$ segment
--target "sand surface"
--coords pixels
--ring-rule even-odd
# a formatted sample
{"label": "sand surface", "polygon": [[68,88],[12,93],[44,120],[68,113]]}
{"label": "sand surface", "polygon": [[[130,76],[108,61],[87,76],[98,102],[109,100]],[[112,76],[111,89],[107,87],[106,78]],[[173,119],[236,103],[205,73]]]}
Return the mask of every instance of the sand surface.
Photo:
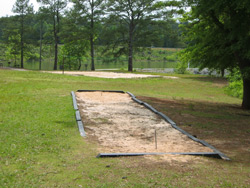
{"label": "sand surface", "polygon": [[[70,75],[87,76],[94,77],[107,78],[111,78],[115,79],[120,78],[151,78],[160,77],[162,76],[148,75],[142,74],[124,73],[106,72],[90,71],[92,72],[86,71],[65,71],[64,74]],[[62,74],[62,71],[49,71],[49,73]]]}
{"label": "sand surface", "polygon": [[[130,78],[128,79],[135,78],[158,78],[160,77],[168,79],[178,79],[178,77],[171,76],[167,76],[151,75],[142,74],[126,73],[122,73],[108,72],[88,71],[66,71],[63,73],[67,75],[82,76],[96,77],[103,78],[110,78],[114,79],[121,78]],[[43,72],[57,74],[62,74],[62,71],[41,71]]]}
{"label": "sand surface", "polygon": [[[131,152],[135,153],[140,152],[213,152],[210,148],[202,146],[203,145],[192,140],[172,127],[172,126],[155,114],[143,106],[134,102],[128,94],[105,92],[76,92],[76,97],[85,129],[88,138],[97,141],[100,145],[99,152],[104,153],[127,153]],[[155,130],[157,135],[157,148],[156,150],[155,137]]]}

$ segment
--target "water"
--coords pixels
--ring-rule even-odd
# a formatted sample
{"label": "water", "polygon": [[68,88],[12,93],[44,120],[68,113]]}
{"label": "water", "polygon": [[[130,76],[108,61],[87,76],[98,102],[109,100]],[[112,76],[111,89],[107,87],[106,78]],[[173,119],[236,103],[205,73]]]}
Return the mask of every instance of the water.
{"label": "water", "polygon": [[[177,62],[157,61],[151,61],[144,60],[137,61],[139,60],[133,62],[133,68],[143,72],[154,72],[169,73],[173,73],[177,65]],[[96,60],[95,63],[95,69],[122,69],[127,70],[128,64],[127,60],[123,60],[116,62],[105,62],[104,64],[103,60]],[[187,69],[190,73],[195,74],[208,75],[219,76],[220,76],[220,73],[216,71],[212,71],[212,72],[208,69],[206,68],[202,70],[200,70],[197,68],[189,68]],[[25,69],[34,70],[39,70],[39,62],[26,62],[24,63],[24,67]],[[54,66],[53,61],[47,62],[49,61],[45,62],[42,62],[42,70],[53,70]],[[90,70],[91,66],[91,64],[90,60],[82,62],[81,70],[84,71],[86,70],[85,65],[86,63],[87,65],[87,70]],[[3,61],[0,62],[4,65],[2,66],[9,67],[8,63]],[[227,75],[230,73],[226,70],[225,75]],[[9,65],[13,68],[13,64]],[[60,68],[60,66],[58,66],[58,71]]]}
{"label": "water", "polygon": [[[139,69],[148,68],[174,68],[177,66],[177,62],[157,61],[153,61],[141,60],[139,61],[133,61],[133,68],[141,68]],[[95,63],[95,69],[122,69],[126,70],[128,66],[128,62],[125,60],[123,60],[115,62],[103,62],[103,60],[96,60]],[[35,70],[39,70],[39,62],[26,62],[28,63],[24,63],[24,68],[26,69]],[[43,63],[42,61],[42,70],[53,70],[54,65],[53,62],[48,62],[44,61]],[[83,61],[80,70],[89,70],[91,69],[91,63],[88,59],[88,61]],[[61,66],[58,66],[58,70],[60,67]],[[87,69],[86,68],[85,64],[86,66],[87,64]]]}

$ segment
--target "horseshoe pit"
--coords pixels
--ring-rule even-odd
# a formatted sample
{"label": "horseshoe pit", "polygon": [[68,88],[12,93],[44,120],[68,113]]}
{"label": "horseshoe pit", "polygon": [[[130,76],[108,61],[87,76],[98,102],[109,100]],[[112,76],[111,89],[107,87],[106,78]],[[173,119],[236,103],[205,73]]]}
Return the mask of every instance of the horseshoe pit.
{"label": "horseshoe pit", "polygon": [[76,100],[87,137],[98,142],[99,144],[99,152],[101,152],[97,157],[105,157],[142,155],[169,154],[214,155],[216,156],[219,152],[212,147],[208,147],[201,143],[205,141],[200,142],[190,139],[190,135],[186,134],[177,129],[171,124],[159,115],[157,110],[152,111],[144,106],[149,105],[138,100],[135,103],[135,98],[131,93],[118,92],[96,91],[79,90],[75,94]]}

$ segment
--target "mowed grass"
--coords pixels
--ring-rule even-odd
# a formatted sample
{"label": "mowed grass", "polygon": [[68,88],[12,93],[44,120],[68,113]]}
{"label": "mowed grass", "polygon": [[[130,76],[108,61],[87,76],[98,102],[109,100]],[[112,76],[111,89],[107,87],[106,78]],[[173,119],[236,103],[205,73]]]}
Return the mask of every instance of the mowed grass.
{"label": "mowed grass", "polygon": [[[27,71],[28,72],[0,70],[0,187],[249,187],[250,170],[249,165],[249,156],[250,112],[239,109],[241,101],[224,94],[225,79],[213,78],[190,75],[184,76],[178,79],[153,78],[147,79],[105,79],[79,76],[79,77]],[[114,158],[96,159],[98,143],[92,142],[87,139],[80,137],[75,120],[70,93],[79,89],[98,89],[130,91],[170,117],[186,130],[215,146],[230,157],[233,161],[226,161],[201,157],[194,157],[192,161],[187,162],[175,160],[171,162],[159,160],[156,156],[153,161],[143,157]]]}

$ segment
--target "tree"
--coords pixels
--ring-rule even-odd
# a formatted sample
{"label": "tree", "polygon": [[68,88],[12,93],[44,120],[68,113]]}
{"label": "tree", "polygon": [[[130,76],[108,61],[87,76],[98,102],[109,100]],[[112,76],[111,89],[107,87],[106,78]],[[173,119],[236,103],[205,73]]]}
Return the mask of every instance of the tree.
{"label": "tree", "polygon": [[67,5],[67,0],[37,0],[37,2],[43,3],[44,7],[47,7],[49,11],[49,13],[53,21],[53,33],[55,53],[54,56],[54,70],[57,70],[58,58],[58,46],[60,39],[59,41],[60,25],[60,19],[61,15],[60,15],[62,11]]}
{"label": "tree", "polygon": [[150,25],[147,25],[146,28],[149,27],[148,29],[150,30],[152,34],[150,36],[149,44],[145,43],[147,40],[144,39],[144,44],[148,45],[146,46],[162,47],[179,48],[184,46],[185,45],[183,41],[181,39],[181,35],[178,28],[178,24],[175,19],[174,20],[170,14],[168,17],[168,19],[158,20],[154,20],[150,22]]}
{"label": "tree", "polygon": [[74,69],[72,70],[78,69],[76,70],[80,70],[81,69],[83,56],[86,55],[86,50],[89,44],[88,45],[88,41],[84,40],[77,40],[65,43],[64,44],[62,48],[61,60],[61,65],[66,62],[62,62],[63,61],[67,58],[68,60],[68,66],[69,68],[73,67]]}
{"label": "tree", "polygon": [[20,39],[20,43],[21,57],[21,68],[24,68],[23,61],[24,63],[24,47],[25,41],[24,37],[25,29],[25,20],[27,16],[27,14],[29,14],[33,12],[33,6],[30,6],[29,4],[29,0],[16,0],[16,1],[13,7],[12,11],[15,13],[19,14],[18,18],[19,26]]}
{"label": "tree", "polygon": [[[20,15],[13,16],[4,18],[3,26],[2,31],[1,42],[5,45],[2,47],[6,49],[0,49],[4,51],[3,52],[2,54],[7,54],[6,58],[9,60],[14,60],[14,56],[11,57],[11,54],[16,56],[15,57],[15,65],[20,65],[21,59],[21,53],[22,55],[23,61],[28,60],[33,60],[37,58],[37,53],[36,55],[34,45],[36,45],[38,39],[34,28],[36,21],[34,14],[25,14],[24,27],[22,48],[21,47],[21,43],[20,20]],[[17,60],[20,61],[18,64]],[[22,49],[22,53],[21,52],[21,48]]]}
{"label": "tree", "polygon": [[68,60],[68,67],[73,67],[78,69],[79,71],[81,68],[81,62],[82,58],[86,55],[86,51],[89,50],[89,37],[85,35],[87,28],[83,25],[81,21],[79,23],[79,16],[78,12],[75,11],[75,9],[70,10],[72,11],[66,12],[66,16],[63,21],[63,25],[61,33],[62,40],[64,44],[62,48],[62,52],[61,59],[65,60],[66,56]]}
{"label": "tree", "polygon": [[7,43],[9,39],[10,36],[12,35],[16,35],[16,32],[18,32],[18,28],[16,23],[17,17],[18,16],[13,16],[9,17],[1,17],[0,20],[0,32],[1,38],[0,38],[2,43]]}
{"label": "tree", "polygon": [[[143,28],[141,26],[145,21],[149,21],[156,17],[157,15],[155,11],[156,11],[155,2],[154,0],[109,0],[108,6],[107,4],[110,19],[120,24],[119,28],[114,25],[113,26],[114,29],[115,27],[120,30],[123,34],[122,35],[122,40],[118,39],[121,41],[126,41],[126,43],[128,51],[128,71],[133,71],[133,58],[135,39],[136,41],[135,35],[140,31],[139,28]],[[122,31],[126,31],[126,35],[124,32]]]}
{"label": "tree", "polygon": [[[145,45],[152,46],[152,45],[157,37],[155,36],[160,33],[157,30],[156,23],[161,23],[157,21],[169,19],[172,18],[173,13],[177,13],[176,8],[181,3],[177,1],[172,1],[166,0],[162,1],[152,0],[109,0],[107,6],[107,11],[109,15],[109,18],[107,22],[107,37],[109,33],[112,35],[109,39],[109,44],[113,43],[120,49],[115,53],[119,55],[124,52],[126,52],[128,57],[128,71],[133,71],[133,60],[134,52],[140,48],[137,47],[145,47]],[[115,49],[115,47],[112,48]]]}
{"label": "tree", "polygon": [[85,30],[89,38],[90,44],[91,65],[91,70],[93,71],[95,70],[94,57],[94,42],[98,35],[98,31],[96,28],[96,23],[100,22],[101,16],[104,16],[104,2],[106,1],[100,0],[72,0],[72,1],[74,4],[74,9],[79,12],[80,20],[82,17],[82,24],[88,29],[86,30]]}
{"label": "tree", "polygon": [[9,60],[14,61],[14,67],[16,67],[17,55],[20,54],[21,49],[20,46],[21,37],[18,31],[19,30],[12,30],[12,35],[10,35],[7,42],[6,41],[7,46],[6,44],[6,49],[5,53],[6,59],[7,60],[10,62],[11,61]]}
{"label": "tree", "polygon": [[250,109],[250,34],[250,1],[246,0],[233,0],[229,1],[221,0],[183,0],[187,5],[191,7],[191,11],[184,15],[184,21],[189,23],[183,26],[183,30],[189,45],[184,51],[184,59],[191,61],[202,68],[207,67],[217,69],[232,69],[236,67],[240,70],[243,81],[243,97],[242,108],[246,109]]}
{"label": "tree", "polygon": [[39,70],[43,69],[42,68],[42,51],[44,35],[46,31],[46,23],[47,25],[46,21],[49,20],[48,14],[49,15],[48,9],[44,8],[45,7],[40,7],[36,15],[36,20],[39,22],[33,27],[37,28],[39,35],[39,49],[40,47],[39,54]]}

